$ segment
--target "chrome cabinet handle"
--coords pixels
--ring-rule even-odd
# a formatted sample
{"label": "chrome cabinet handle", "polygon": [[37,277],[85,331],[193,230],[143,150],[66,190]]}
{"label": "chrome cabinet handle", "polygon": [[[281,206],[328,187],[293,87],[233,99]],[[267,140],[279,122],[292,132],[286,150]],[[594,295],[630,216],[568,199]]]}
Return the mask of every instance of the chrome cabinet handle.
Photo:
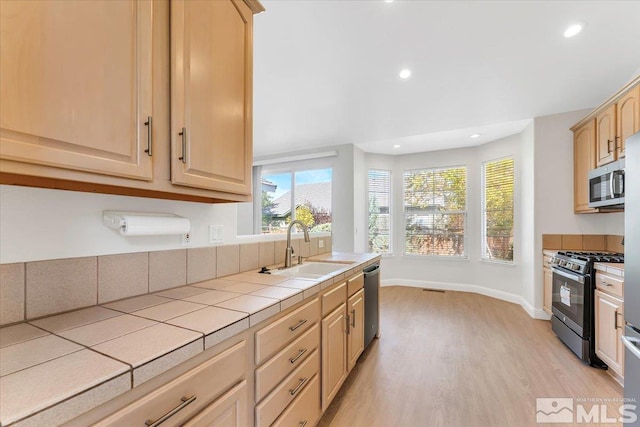
{"label": "chrome cabinet handle", "polygon": [[307,383],[308,379],[309,378],[301,378],[299,381],[298,385],[294,388],[289,390],[291,396],[295,396],[303,386]]}
{"label": "chrome cabinet handle", "polygon": [[618,326],[618,313],[617,308],[614,312],[614,329],[618,330],[616,329],[620,328]]}
{"label": "chrome cabinet handle", "polygon": [[613,286],[613,285],[604,281],[600,282],[605,286],[609,287],[612,286]]}
{"label": "chrome cabinet handle", "polygon": [[346,331],[344,331],[348,334],[350,334],[350,316],[348,315],[345,316],[346,324]]}
{"label": "chrome cabinet handle", "polygon": [[355,322],[357,321],[355,319],[356,315],[355,310],[352,310],[351,313],[352,313],[351,318],[351,327],[355,328],[356,326]]}
{"label": "chrome cabinet handle", "polygon": [[181,132],[179,134],[182,138],[182,156],[178,158],[184,163],[188,162],[187,161],[187,157],[186,148],[187,150],[186,143],[187,131],[185,127],[183,127]]}
{"label": "chrome cabinet handle", "polygon": [[148,154],[148,156],[152,157],[152,116],[148,116],[148,120],[144,123],[147,128],[147,149],[143,151]]}
{"label": "chrome cabinet handle", "polygon": [[296,330],[307,322],[307,320],[305,319],[301,319],[296,325],[288,327],[290,328],[288,329],[292,332]]}
{"label": "chrome cabinet handle", "polygon": [[300,421],[299,424],[300,427],[305,427],[307,424],[307,420],[303,420],[305,421]]}
{"label": "chrome cabinet handle", "polygon": [[307,352],[307,351],[306,347],[305,349],[300,349],[298,354],[292,358],[289,359],[290,363],[293,364],[303,355]]}
{"label": "chrome cabinet handle", "polygon": [[145,425],[149,427],[154,427],[158,426],[165,421],[177,413],[196,400],[196,396],[192,395],[191,397],[185,397],[187,396],[181,398],[181,403],[177,406],[156,420],[148,419],[145,421]]}
{"label": "chrome cabinet handle", "polygon": [[611,142],[614,142],[611,140],[607,139],[607,143],[608,153],[611,153],[611,149],[610,146]]}

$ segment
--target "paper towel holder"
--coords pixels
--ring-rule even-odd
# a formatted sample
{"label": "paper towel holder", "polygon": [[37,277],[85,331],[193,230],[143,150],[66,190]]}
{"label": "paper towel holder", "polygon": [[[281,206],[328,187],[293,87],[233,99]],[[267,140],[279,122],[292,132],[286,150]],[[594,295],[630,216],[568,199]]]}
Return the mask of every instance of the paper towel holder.
{"label": "paper towel holder", "polygon": [[103,224],[111,228],[119,231],[121,235],[128,236],[170,235],[183,234],[189,233],[191,227],[189,219],[173,214],[165,213],[132,212],[114,211],[103,211]]}

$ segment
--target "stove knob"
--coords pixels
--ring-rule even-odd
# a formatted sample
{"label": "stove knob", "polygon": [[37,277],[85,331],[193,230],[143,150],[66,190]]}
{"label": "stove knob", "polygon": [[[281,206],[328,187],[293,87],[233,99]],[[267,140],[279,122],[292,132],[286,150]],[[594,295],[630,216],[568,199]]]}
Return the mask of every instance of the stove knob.
{"label": "stove knob", "polygon": [[569,262],[566,263],[566,268],[571,269],[575,268],[574,267],[574,264]]}
{"label": "stove knob", "polygon": [[576,264],[573,264],[571,268],[575,271],[579,271],[580,269],[580,265]]}

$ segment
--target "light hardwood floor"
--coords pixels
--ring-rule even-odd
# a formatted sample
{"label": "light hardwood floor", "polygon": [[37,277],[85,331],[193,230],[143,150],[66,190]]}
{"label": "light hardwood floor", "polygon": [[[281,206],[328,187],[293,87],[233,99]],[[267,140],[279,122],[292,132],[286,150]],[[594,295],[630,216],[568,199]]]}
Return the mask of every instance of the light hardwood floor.
{"label": "light hardwood floor", "polygon": [[[550,322],[531,319],[520,306],[476,294],[459,292],[431,292],[420,289],[396,286],[381,288],[381,337],[367,349],[320,422],[320,427],[465,426],[535,426],[536,422],[536,397],[621,398],[624,391],[606,372],[583,364],[552,332]],[[618,403],[608,403],[607,414],[618,417]],[[593,403],[585,403],[587,411]]]}

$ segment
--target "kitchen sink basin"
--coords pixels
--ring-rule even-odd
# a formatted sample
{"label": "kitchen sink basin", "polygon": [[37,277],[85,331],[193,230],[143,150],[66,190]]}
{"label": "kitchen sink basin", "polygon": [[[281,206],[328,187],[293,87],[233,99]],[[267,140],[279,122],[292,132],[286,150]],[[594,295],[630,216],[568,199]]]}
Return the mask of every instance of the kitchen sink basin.
{"label": "kitchen sink basin", "polygon": [[289,268],[274,270],[270,274],[299,278],[306,278],[315,279],[337,271],[345,268],[344,264],[316,262],[311,262],[300,265],[297,265]]}

